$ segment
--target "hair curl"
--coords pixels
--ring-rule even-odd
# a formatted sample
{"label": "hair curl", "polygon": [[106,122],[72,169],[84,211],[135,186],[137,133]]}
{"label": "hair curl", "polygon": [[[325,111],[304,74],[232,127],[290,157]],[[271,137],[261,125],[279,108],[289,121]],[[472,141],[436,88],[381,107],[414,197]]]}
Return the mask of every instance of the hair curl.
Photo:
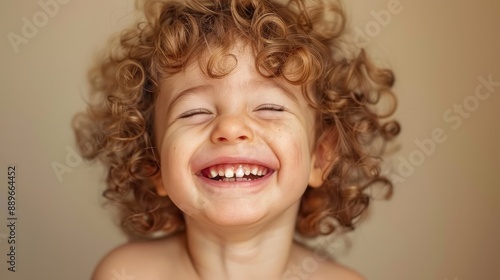
{"label": "hair curl", "polygon": [[[213,78],[221,78],[233,69],[223,62],[231,57],[230,50],[236,39],[252,46],[256,59],[256,68],[262,76],[283,78],[290,83],[298,85],[313,84],[312,95],[306,94],[307,100],[317,111],[317,138],[328,140],[332,153],[326,156],[330,161],[328,172],[324,174],[325,184],[319,188],[307,188],[302,198],[296,225],[297,233],[307,238],[333,233],[337,228],[353,229],[355,220],[369,206],[370,196],[364,190],[373,184],[382,183],[387,187],[389,196],[392,192],[392,183],[380,173],[380,152],[371,147],[382,145],[399,133],[399,124],[393,120],[382,123],[382,119],[392,114],[397,104],[392,104],[386,113],[377,112],[377,105],[384,96],[394,97],[391,90],[394,80],[392,71],[375,67],[363,51],[351,56],[345,54],[351,46],[343,45],[341,36],[345,33],[345,17],[342,7],[338,2],[325,3],[319,1],[291,0],[284,4],[262,0],[229,0],[147,1],[143,3],[143,17],[138,24],[125,30],[110,43],[106,56],[90,73],[91,97],[87,112],[77,115],[73,121],[80,153],[87,159],[99,159],[107,169],[105,197],[120,206],[122,228],[131,237],[149,237],[156,231],[171,233],[184,229],[183,213],[168,198],[157,195],[151,179],[159,170],[153,134],[153,108],[160,81],[167,76],[180,72],[191,62],[197,59],[205,74]],[[208,54],[207,60],[200,59],[204,54]]]}

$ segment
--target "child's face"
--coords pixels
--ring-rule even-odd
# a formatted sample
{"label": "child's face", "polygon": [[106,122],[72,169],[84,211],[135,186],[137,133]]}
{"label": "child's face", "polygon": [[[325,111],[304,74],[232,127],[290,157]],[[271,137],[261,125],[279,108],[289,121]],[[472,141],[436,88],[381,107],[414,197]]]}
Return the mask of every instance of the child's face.
{"label": "child's face", "polygon": [[315,113],[303,96],[300,86],[293,86],[276,79],[268,79],[259,75],[254,66],[254,59],[248,48],[233,49],[238,61],[236,68],[228,75],[220,79],[212,79],[205,76],[200,69],[198,63],[193,63],[184,71],[161,82],[159,95],[155,105],[155,131],[161,165],[161,178],[155,179],[159,194],[167,194],[176,205],[189,217],[218,225],[248,225],[260,221],[273,219],[286,212],[295,219],[299,201],[309,182],[318,178],[310,178],[314,140],[314,127]]}

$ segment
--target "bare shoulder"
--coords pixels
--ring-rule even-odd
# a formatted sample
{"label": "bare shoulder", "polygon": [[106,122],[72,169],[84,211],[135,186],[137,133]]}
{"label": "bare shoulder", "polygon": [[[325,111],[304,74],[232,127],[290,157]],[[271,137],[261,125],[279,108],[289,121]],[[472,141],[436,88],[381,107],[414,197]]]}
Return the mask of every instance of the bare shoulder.
{"label": "bare shoulder", "polygon": [[107,254],[98,264],[92,276],[92,280],[129,279],[146,279],[150,280],[165,279],[165,276],[170,274],[172,267],[170,267],[181,247],[179,237],[172,236],[168,238],[148,241],[127,243],[116,248]]}
{"label": "bare shoulder", "polygon": [[315,280],[329,280],[333,279],[352,280],[365,280],[365,278],[355,271],[335,261],[325,254],[313,251],[300,245],[295,246],[297,254],[295,256],[297,265],[295,271],[298,277],[289,279],[302,279],[307,274],[308,279]]}

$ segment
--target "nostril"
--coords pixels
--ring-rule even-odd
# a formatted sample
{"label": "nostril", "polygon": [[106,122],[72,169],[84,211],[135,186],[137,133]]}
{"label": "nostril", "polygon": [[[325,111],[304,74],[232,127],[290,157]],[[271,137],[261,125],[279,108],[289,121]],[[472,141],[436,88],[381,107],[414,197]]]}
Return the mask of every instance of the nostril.
{"label": "nostril", "polygon": [[[229,140],[227,138],[223,137],[217,137],[217,141],[220,142],[228,142]],[[247,140],[250,138],[247,136],[244,135],[237,137],[236,140]]]}

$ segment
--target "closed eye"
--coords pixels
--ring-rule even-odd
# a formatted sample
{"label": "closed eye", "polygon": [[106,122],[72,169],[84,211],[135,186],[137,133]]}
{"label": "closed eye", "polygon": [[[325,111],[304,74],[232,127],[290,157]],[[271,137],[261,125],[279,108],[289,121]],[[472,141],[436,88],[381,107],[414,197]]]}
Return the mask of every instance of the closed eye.
{"label": "closed eye", "polygon": [[200,108],[196,108],[198,109],[193,109],[185,112],[179,115],[178,117],[179,119],[192,117],[193,116],[203,114],[212,114],[212,112],[206,109]]}
{"label": "closed eye", "polygon": [[286,108],[283,106],[275,104],[262,104],[256,108],[256,111],[276,111],[280,112],[282,111],[286,111]]}

